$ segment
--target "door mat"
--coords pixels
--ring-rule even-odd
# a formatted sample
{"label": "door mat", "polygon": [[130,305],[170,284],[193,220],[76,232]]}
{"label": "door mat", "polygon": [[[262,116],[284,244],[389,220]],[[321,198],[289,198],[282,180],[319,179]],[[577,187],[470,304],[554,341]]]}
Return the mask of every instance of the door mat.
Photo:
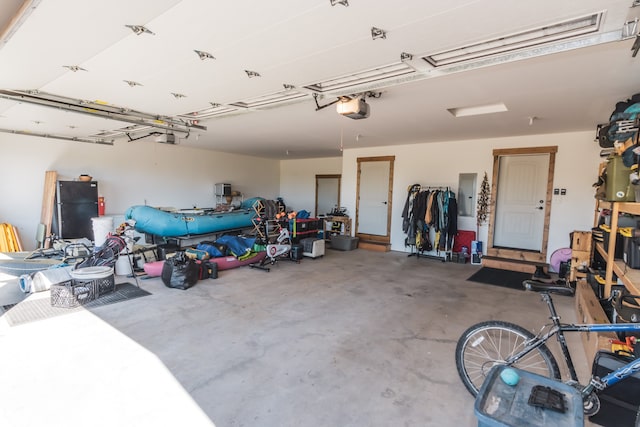
{"label": "door mat", "polygon": [[50,298],[41,298],[22,301],[16,304],[4,305],[0,312],[0,316],[4,317],[9,325],[13,326],[85,310],[90,310],[97,307],[108,305],[149,295],[150,293],[130,283],[122,283],[117,285],[116,290],[108,294],[102,296],[84,305],[72,308],[51,307]]}
{"label": "door mat", "polygon": [[524,290],[522,283],[525,280],[532,279],[532,274],[528,273],[485,267],[483,267],[467,279],[469,281],[520,290]]}

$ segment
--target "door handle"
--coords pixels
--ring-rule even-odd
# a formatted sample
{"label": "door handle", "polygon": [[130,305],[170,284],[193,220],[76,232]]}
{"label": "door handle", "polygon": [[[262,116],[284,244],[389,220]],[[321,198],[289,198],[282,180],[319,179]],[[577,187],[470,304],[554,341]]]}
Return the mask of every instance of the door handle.
{"label": "door handle", "polygon": [[381,202],[386,205],[388,202],[384,201],[385,202]]}
{"label": "door handle", "polygon": [[534,209],[542,210],[545,209],[541,206]]}

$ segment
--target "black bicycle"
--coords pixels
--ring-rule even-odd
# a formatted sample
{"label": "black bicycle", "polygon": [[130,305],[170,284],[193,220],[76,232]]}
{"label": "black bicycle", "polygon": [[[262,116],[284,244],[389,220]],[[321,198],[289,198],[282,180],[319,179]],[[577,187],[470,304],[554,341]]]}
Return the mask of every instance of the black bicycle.
{"label": "black bicycle", "polygon": [[[544,326],[536,336],[522,327],[512,323],[494,320],[478,323],[467,329],[458,340],[455,354],[457,370],[463,383],[472,395],[476,396],[491,368],[497,365],[505,365],[512,366],[547,377],[562,380],[558,363],[546,344],[551,337],[557,336],[570,376],[566,382],[581,390],[585,414],[589,416],[597,413],[600,408],[598,393],[610,386],[640,372],[640,358],[634,359],[627,364],[600,378],[593,375],[586,386],[580,385],[564,334],[566,332],[640,332],[640,323],[608,324],[561,324],[550,294],[570,296],[576,291],[568,285],[552,284],[528,280],[522,283],[526,290],[539,292],[549,310],[552,323]],[[635,425],[640,427],[640,410]]]}

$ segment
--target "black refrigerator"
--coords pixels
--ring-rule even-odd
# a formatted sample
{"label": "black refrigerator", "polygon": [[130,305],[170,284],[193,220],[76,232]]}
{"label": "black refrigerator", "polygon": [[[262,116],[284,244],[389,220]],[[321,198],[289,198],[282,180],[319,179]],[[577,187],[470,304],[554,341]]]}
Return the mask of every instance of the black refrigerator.
{"label": "black refrigerator", "polygon": [[52,232],[61,239],[71,239],[86,238],[93,241],[93,233],[92,218],[98,217],[98,184],[94,181],[58,181],[56,192],[56,207],[52,224]]}

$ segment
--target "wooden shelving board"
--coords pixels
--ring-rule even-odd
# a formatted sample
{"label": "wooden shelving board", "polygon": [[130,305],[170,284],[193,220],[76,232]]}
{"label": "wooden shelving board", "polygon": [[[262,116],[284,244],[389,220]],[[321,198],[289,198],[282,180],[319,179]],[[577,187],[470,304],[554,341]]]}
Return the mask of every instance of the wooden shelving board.
{"label": "wooden shelving board", "polygon": [[[613,271],[619,279],[620,278],[630,293],[636,295],[640,294],[640,270],[630,268],[625,264],[623,260],[614,260],[613,267]],[[595,246],[597,251],[607,260],[607,253],[604,249],[602,243],[598,242]]]}
{"label": "wooden shelving board", "polygon": [[614,263],[613,270],[617,276],[621,279],[628,291],[633,294],[636,295],[640,294],[640,270],[634,269],[629,268],[622,260],[615,260]]}
{"label": "wooden shelving board", "polygon": [[[634,215],[640,215],[640,203],[634,202],[618,202],[618,211],[628,213]],[[598,207],[602,209],[612,209],[612,202],[606,201],[598,201]]]}

